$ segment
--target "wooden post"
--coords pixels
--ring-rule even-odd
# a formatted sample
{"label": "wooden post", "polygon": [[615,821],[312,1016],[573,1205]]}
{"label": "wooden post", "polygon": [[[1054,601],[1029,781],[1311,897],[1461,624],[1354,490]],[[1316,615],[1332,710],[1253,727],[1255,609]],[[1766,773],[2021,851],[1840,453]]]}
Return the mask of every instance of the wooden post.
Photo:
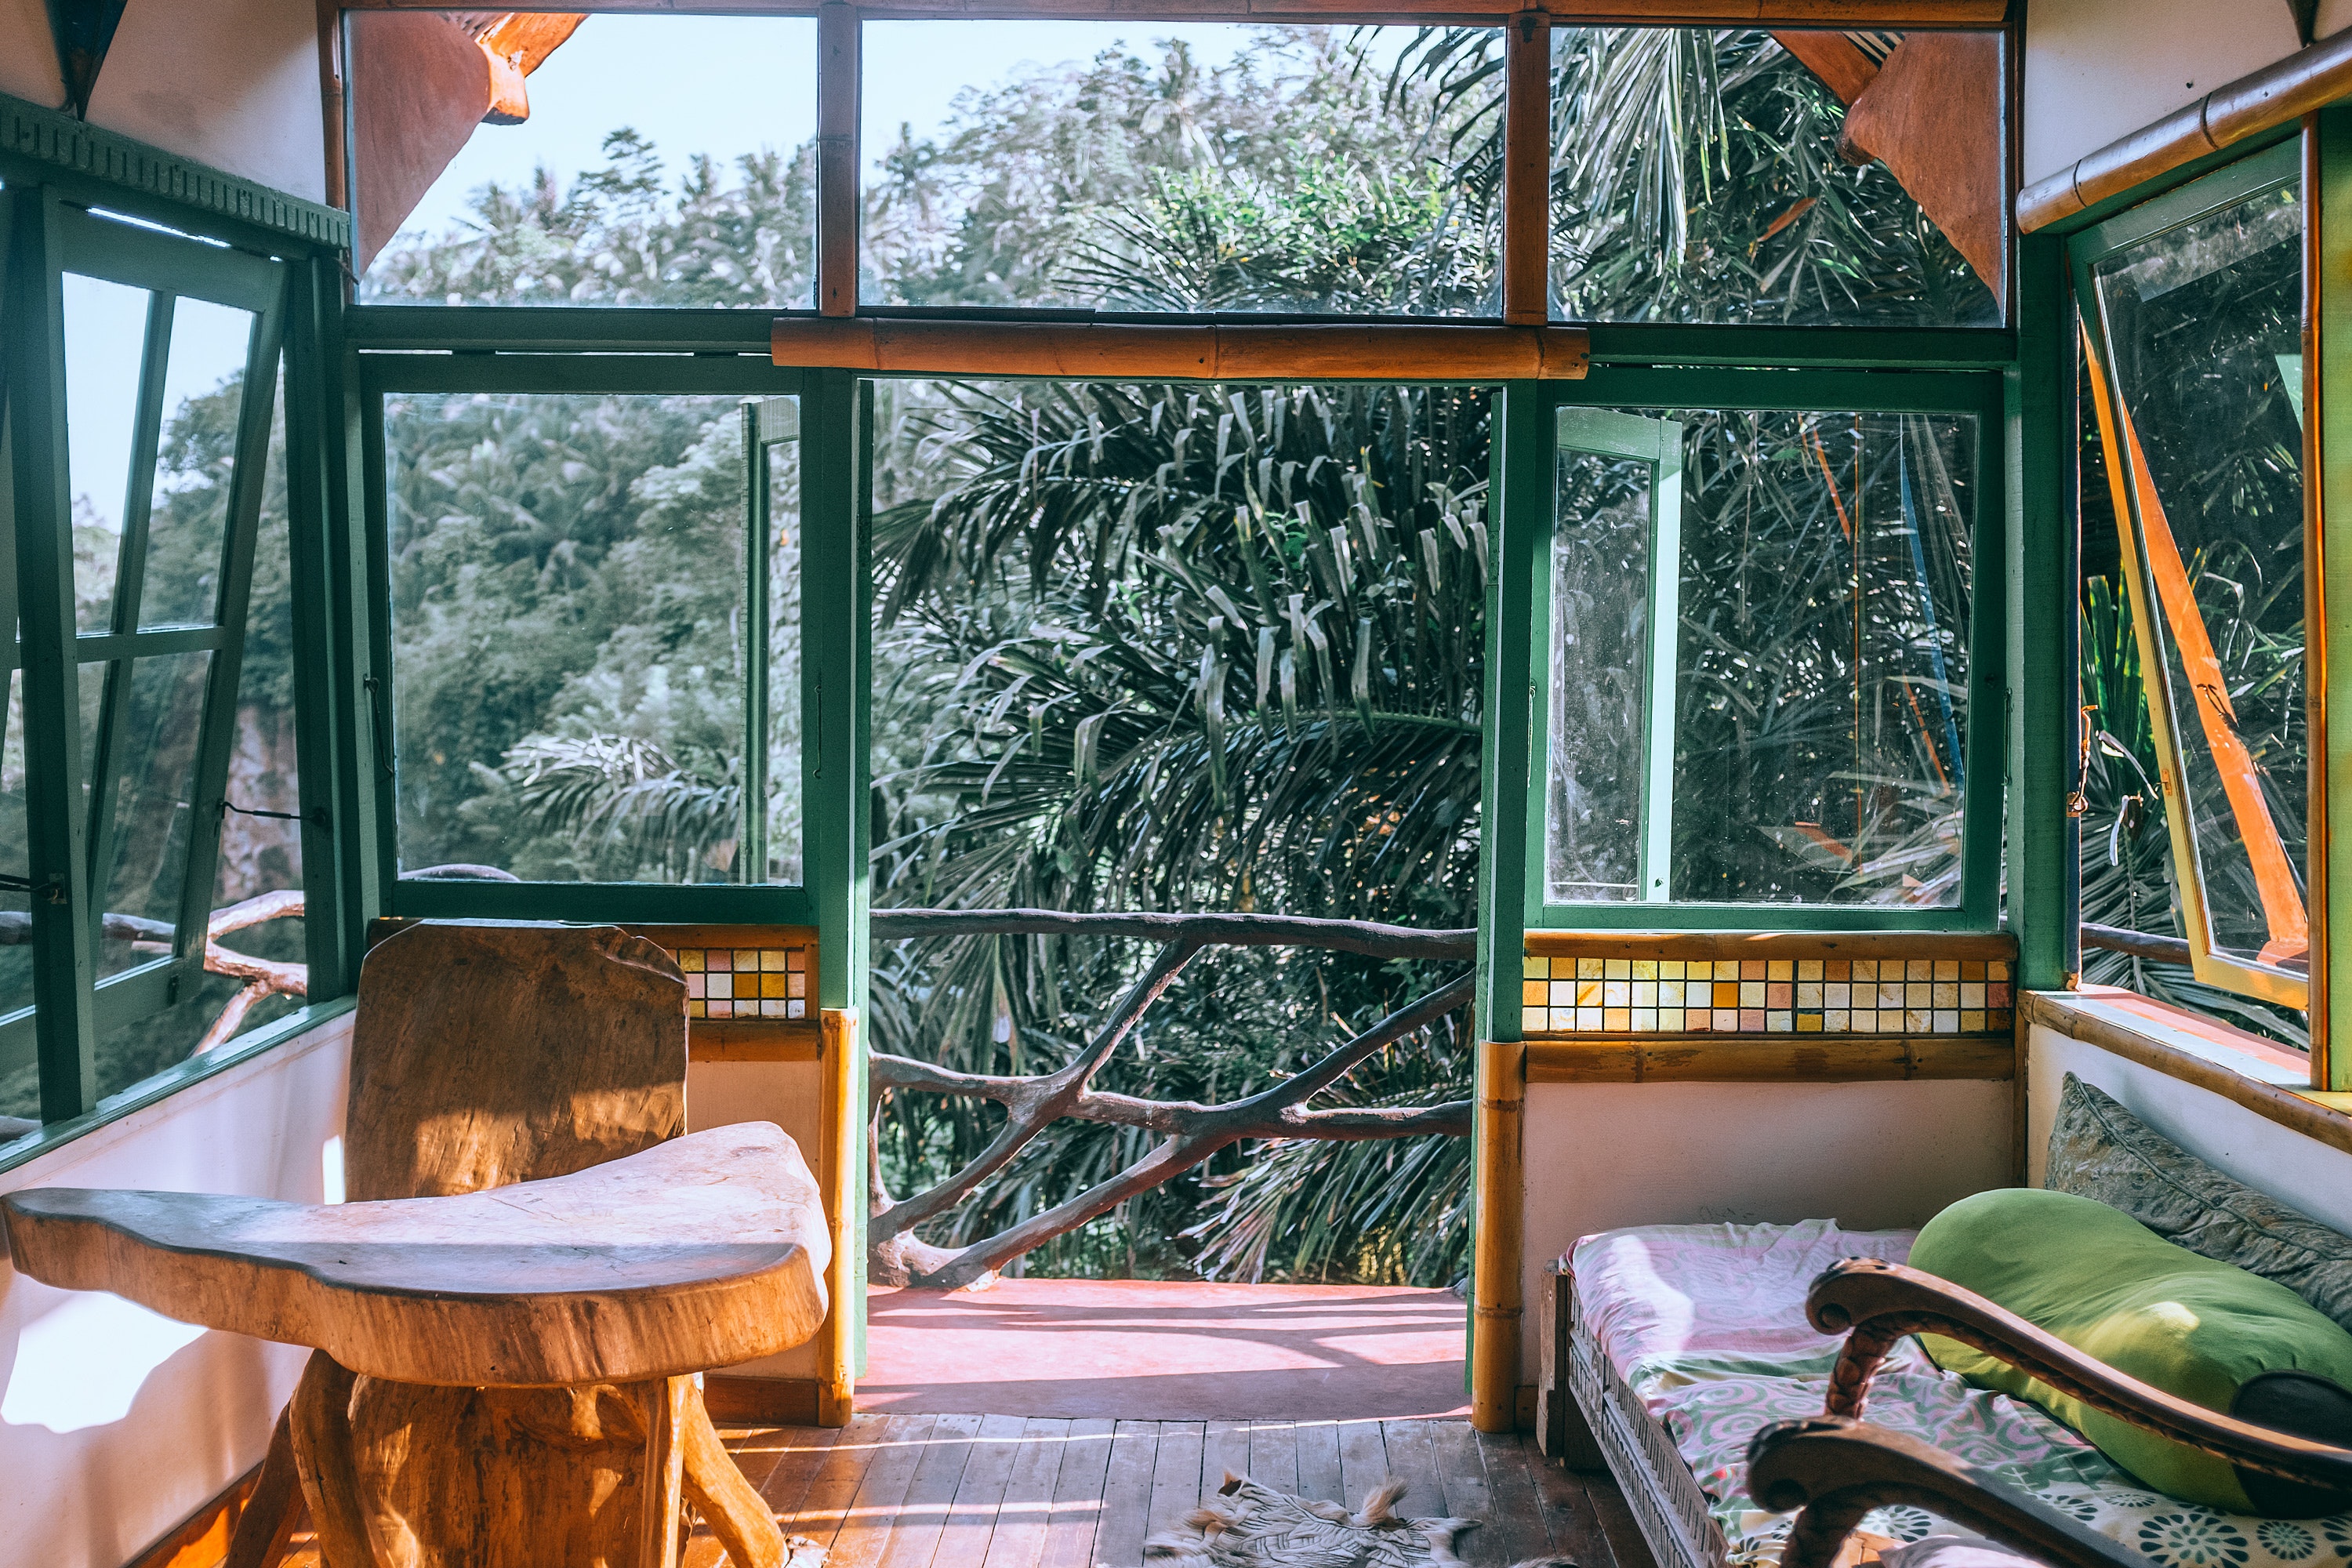
{"label": "wooden post", "polygon": [[830,1311],[820,1333],[817,1424],[824,1426],[846,1426],[855,1411],[857,1265],[863,1242],[857,1221],[855,1178],[862,1163],[865,1119],[859,1090],[860,1012],[855,1007],[821,1009],[824,1085],[824,1122],[826,1223],[835,1247],[825,1275]]}
{"label": "wooden post", "polygon": [[1551,152],[1550,119],[1549,17],[1545,12],[1529,9],[1514,17],[1507,32],[1507,88],[1504,149],[1503,317],[1507,323],[1533,326],[1546,321],[1549,312],[1549,205]]}
{"label": "wooden post", "polygon": [[1504,1433],[1516,1430],[1521,1352],[1524,1181],[1522,1149],[1525,1043],[1519,1041],[1485,1040],[1478,1045],[1477,1183],[1473,1300],[1476,1321],[1472,1373],[1472,1426],[1481,1432]]}
{"label": "wooden post", "polygon": [[861,26],[855,7],[845,0],[826,0],[818,6],[819,37],[818,85],[817,309],[825,316],[848,316],[856,312],[860,221],[858,123]]}

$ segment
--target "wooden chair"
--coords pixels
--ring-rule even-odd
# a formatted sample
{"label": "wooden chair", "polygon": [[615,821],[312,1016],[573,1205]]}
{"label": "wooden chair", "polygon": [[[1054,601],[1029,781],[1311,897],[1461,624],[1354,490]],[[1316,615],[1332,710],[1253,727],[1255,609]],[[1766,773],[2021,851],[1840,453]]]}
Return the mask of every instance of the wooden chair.
{"label": "wooden chair", "polygon": [[1898,1342],[1910,1334],[1935,1333],[1969,1344],[2106,1414],[2231,1462],[2252,1492],[2275,1492],[2278,1507],[2329,1511],[2352,1496],[2352,1450],[2205,1408],[2118,1372],[1986,1299],[1918,1269],[1874,1259],[1850,1258],[1825,1269],[1808,1292],[1807,1315],[1817,1331],[1847,1336],[1831,1376],[1824,1416],[1768,1425],[1749,1447],[1749,1494],[1774,1512],[1802,1509],[1782,1553],[1782,1568],[1829,1568],[1855,1523],[1871,1509],[1899,1501],[1924,1508],[2059,1568],[2147,1568],[2147,1559],[2087,1528],[2031,1494],[1920,1441],[1861,1420],[1872,1379]]}
{"label": "wooden chair", "polygon": [[328,1207],[205,1194],[33,1188],[5,1200],[5,1222],[18,1269],[55,1286],[110,1290],[189,1322],[317,1347],[274,1438],[226,1561],[236,1568],[274,1562],[292,1528],[297,1476],[330,1568],[670,1568],[678,1557],[684,1502],[695,1505],[740,1568],[782,1564],[786,1545],[765,1505],[723,1450],[701,1400],[698,1372],[772,1353],[809,1339],[824,1318],[827,1242],[817,1186],[790,1139],[765,1122],[685,1135],[686,985],[664,949],[611,928],[427,921],[381,942],[362,968],[344,1140],[348,1204]]}

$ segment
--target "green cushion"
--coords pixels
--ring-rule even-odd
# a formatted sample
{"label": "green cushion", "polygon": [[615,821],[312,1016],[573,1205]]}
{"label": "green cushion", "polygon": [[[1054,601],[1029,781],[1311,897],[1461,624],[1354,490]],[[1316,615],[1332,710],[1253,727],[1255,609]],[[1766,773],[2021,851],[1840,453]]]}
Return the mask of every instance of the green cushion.
{"label": "green cushion", "polygon": [[[2307,1373],[2291,1381],[2317,1398],[2294,1402],[2319,1411],[2352,1409],[2352,1336],[2285,1287],[2171,1244],[2132,1218],[2093,1200],[2051,1190],[2003,1189],[1977,1194],[1948,1207],[1922,1230],[1909,1264],[1983,1296],[2118,1371],[2214,1411],[2231,1412],[2242,1386],[2266,1373]],[[2179,1498],[2237,1513],[2300,1514],[2323,1511],[2336,1500],[2259,1477],[2100,1413],[1958,1342],[1929,1334],[1921,1338],[1933,1360],[1973,1383],[2029,1399],[2074,1429],[2147,1485]],[[2249,1390],[2243,1418],[2263,1420],[2255,1411],[2279,1382],[2273,1378]],[[2344,1444],[2352,1432],[2307,1431],[2305,1435]],[[2319,1426],[2336,1427],[2339,1417],[2322,1414]]]}

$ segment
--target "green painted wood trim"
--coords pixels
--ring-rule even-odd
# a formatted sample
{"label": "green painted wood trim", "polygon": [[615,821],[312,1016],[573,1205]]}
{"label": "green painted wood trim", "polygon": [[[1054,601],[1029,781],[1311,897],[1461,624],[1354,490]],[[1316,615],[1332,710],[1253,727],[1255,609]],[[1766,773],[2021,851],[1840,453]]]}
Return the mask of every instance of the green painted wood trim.
{"label": "green painted wood trim", "polygon": [[345,309],[346,331],[351,346],[362,350],[429,350],[459,353],[584,353],[667,352],[749,355],[767,363],[775,312],[770,310],[662,307],[529,306],[362,304]]}
{"label": "green painted wood trim", "polygon": [[1592,365],[1741,366],[1876,369],[2000,369],[2014,362],[2018,334],[2006,328],[1935,329],[1632,323],[1591,323],[1590,357]]}
{"label": "green painted wood trim", "polygon": [[2317,658],[2310,661],[2318,684],[2312,727],[2323,746],[2325,800],[2313,803],[2319,807],[2325,847],[2320,1005],[2312,1017],[2315,1061],[2324,1060],[2326,1079],[2314,1087],[2334,1092],[2352,1091],[2352,108],[2331,108],[2319,116],[2318,188],[2305,212],[2317,217],[2317,272],[2310,281],[2315,319],[2310,329],[2318,353],[2320,474],[2305,476],[2319,486],[2321,624],[2316,629]]}
{"label": "green painted wood trim", "polygon": [[331,249],[348,249],[352,236],[350,215],[170,153],[50,109],[0,93],[0,180],[40,179],[61,185],[73,199],[116,206],[153,218],[156,205],[186,210]]}
{"label": "green painted wood trim", "polygon": [[0,353],[5,355],[22,647],[29,879],[38,889],[30,900],[42,1121],[63,1121],[88,1115],[98,1104],[93,1013],[94,923],[91,920],[78,680],[63,331],[61,203],[49,187],[26,184],[0,195],[10,205],[8,268]]}
{"label": "green painted wood trim", "polygon": [[1476,1035],[1484,1039],[1515,1041],[1520,1038],[1520,980],[1529,884],[1531,822],[1539,822],[1542,805],[1536,746],[1541,585],[1551,531],[1556,483],[1555,400],[1542,384],[1513,382],[1498,395],[1490,425],[1496,433],[1490,461],[1498,545],[1487,587],[1482,819],[1479,864]]}
{"label": "green painted wood trim", "polygon": [[344,996],[306,1007],[136,1084],[98,1104],[85,1114],[45,1125],[38,1132],[0,1147],[0,1173],[13,1170],[91,1132],[238,1066],[352,1009],[356,998]]}
{"label": "green painted wood trim", "polygon": [[2079,874],[2079,826],[2065,805],[2080,768],[2079,671],[2074,658],[2077,634],[2078,544],[2073,508],[2075,466],[2074,313],[2068,286],[2065,241],[2053,236],[2025,236],[2017,249],[2021,363],[2004,376],[2008,472],[2002,553],[2008,587],[2008,708],[2007,919],[2020,944],[2018,984],[2027,990],[2063,989],[2079,971],[2079,931],[2074,893]]}
{"label": "green painted wood trim", "polygon": [[823,952],[818,1000],[825,1007],[864,1007],[870,948],[867,930],[871,576],[867,535],[866,393],[847,372],[817,372],[803,404],[803,862]]}
{"label": "green painted wood trim", "polygon": [[[403,918],[529,920],[583,922],[821,925],[816,906],[807,889],[781,885],[518,882],[402,878],[389,883],[386,913]],[[829,958],[820,975],[831,972]]]}
{"label": "green painted wood trim", "polygon": [[763,356],[523,353],[430,355],[373,353],[359,356],[363,385],[373,393],[502,393],[562,395],[784,395],[803,393],[805,372],[772,366]]}

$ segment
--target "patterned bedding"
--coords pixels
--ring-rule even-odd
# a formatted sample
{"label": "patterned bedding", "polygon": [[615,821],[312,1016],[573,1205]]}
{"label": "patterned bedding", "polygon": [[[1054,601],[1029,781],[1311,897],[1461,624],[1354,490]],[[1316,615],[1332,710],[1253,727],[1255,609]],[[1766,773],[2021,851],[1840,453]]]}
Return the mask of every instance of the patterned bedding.
{"label": "patterned bedding", "polygon": [[[1819,1219],[1793,1226],[1688,1226],[1638,1227],[1584,1237],[1570,1253],[1579,1332],[1586,1336],[1671,1442],[1701,1489],[1733,1568],[1773,1568],[1791,1517],[1759,1510],[1745,1493],[1745,1450],[1755,1430],[1770,1421],[1820,1414],[1840,1341],[1816,1333],[1803,1319],[1802,1300],[1814,1276],[1843,1257],[1907,1258],[1914,1231],[1847,1232]],[[1935,1366],[1913,1340],[1903,1341],[1873,1384],[1866,1418],[1918,1437],[2027,1489],[2165,1568],[2327,1568],[2352,1561],[2352,1514],[2300,1521],[2232,1516],[2147,1492],[2079,1437],[2032,1405],[1974,1387]],[[1882,1509],[1864,1520],[1863,1529],[1906,1542],[1958,1528],[1919,1509]]]}

